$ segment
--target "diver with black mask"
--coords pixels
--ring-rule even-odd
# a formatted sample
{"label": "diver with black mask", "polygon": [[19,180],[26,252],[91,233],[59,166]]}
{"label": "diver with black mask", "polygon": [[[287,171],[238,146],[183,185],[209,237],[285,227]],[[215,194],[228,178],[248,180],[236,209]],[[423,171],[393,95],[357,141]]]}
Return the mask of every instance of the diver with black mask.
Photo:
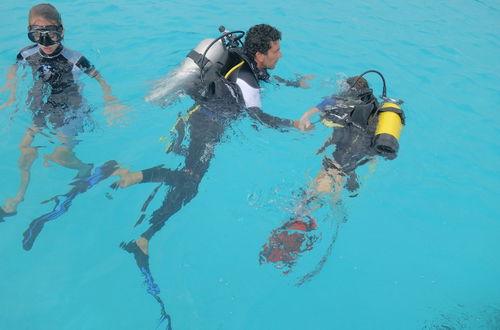
{"label": "diver with black mask", "polygon": [[61,15],[53,5],[44,3],[33,6],[29,11],[27,36],[33,44],[22,49],[17,55],[16,63],[12,65],[7,76],[7,84],[0,92],[9,91],[9,99],[0,105],[0,110],[9,106],[15,101],[18,80],[24,79],[25,75],[18,75],[18,71],[26,69],[31,72],[33,79],[33,84],[30,88],[26,103],[32,114],[32,125],[27,129],[19,145],[21,153],[18,164],[21,173],[19,187],[15,196],[7,199],[0,209],[0,223],[6,217],[16,216],[18,205],[23,201],[31,179],[31,168],[38,155],[38,147],[31,146],[37,135],[46,135],[47,130],[56,137],[60,144],[55,146],[54,151],[50,154],[44,155],[44,165],[49,167],[51,162],[77,171],[77,179],[86,178],[92,174],[93,164],[85,163],[76,156],[74,149],[79,141],[75,138],[83,132],[86,124],[94,122],[91,116],[92,109],[86,102],[82,95],[82,85],[79,79],[82,73],[96,80],[101,87],[106,104],[106,113],[112,114],[107,118],[109,125],[113,123],[112,117],[119,116],[117,111],[125,107],[115,103],[116,99],[111,93],[111,88],[101,75],[86,57],[75,51],[71,50],[62,44],[65,31],[63,27]]}

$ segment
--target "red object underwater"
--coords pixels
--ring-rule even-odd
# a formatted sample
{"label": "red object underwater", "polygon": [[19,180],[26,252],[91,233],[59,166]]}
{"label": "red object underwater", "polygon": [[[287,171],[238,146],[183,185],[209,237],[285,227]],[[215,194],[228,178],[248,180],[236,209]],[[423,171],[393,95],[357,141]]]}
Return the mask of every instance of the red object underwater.
{"label": "red object underwater", "polygon": [[263,249],[260,253],[259,258],[261,264],[266,263],[275,263],[277,268],[283,269],[283,273],[288,273],[295,264],[298,256],[303,252],[311,250],[314,244],[317,240],[319,236],[309,233],[316,229],[317,225],[314,218],[307,216],[308,220],[304,221],[299,219],[294,219],[287,222],[277,229],[273,230],[271,236],[266,244],[263,245]]}

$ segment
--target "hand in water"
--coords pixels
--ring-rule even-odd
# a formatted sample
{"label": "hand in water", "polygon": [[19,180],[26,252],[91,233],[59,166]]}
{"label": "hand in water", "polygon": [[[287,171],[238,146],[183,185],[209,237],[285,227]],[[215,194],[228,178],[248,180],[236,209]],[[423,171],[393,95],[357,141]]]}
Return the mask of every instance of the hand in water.
{"label": "hand in water", "polygon": [[300,130],[303,131],[313,130],[316,127],[310,121],[310,115],[308,114],[304,114],[300,119],[300,120],[294,122],[294,126]]}
{"label": "hand in water", "polygon": [[111,185],[112,188],[117,189],[118,187],[125,188],[132,185],[136,184],[142,181],[143,177],[142,171],[132,172],[130,172],[128,168],[122,168],[113,172],[112,176],[120,176],[120,180],[117,181]]}
{"label": "hand in water", "polygon": [[301,76],[299,80],[299,86],[302,88],[307,89],[311,87],[308,85],[308,81],[314,78],[315,76],[314,74],[310,74],[312,75]]}
{"label": "hand in water", "polygon": [[130,111],[130,107],[115,102],[119,100],[117,98],[111,95],[105,95],[103,96],[107,103],[104,107],[104,113],[108,125],[111,126],[118,124],[124,126],[129,122],[125,114]]}
{"label": "hand in water", "polygon": [[7,83],[5,87],[0,90],[0,93],[10,90],[10,92],[8,100],[2,104],[0,104],[0,109],[6,108],[7,107],[14,102],[15,98],[15,85],[11,84],[12,83]]}

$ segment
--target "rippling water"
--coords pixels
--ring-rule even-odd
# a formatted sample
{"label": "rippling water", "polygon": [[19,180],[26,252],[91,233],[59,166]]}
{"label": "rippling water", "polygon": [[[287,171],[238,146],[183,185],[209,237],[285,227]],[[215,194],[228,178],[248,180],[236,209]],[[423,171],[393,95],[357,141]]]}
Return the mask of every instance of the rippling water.
{"label": "rippling water", "polygon": [[[165,142],[158,141],[193,102],[186,98],[167,109],[158,109],[142,101],[153,82],[170,72],[201,39],[217,36],[218,25],[244,30],[262,21],[278,27],[283,32],[282,57],[274,73],[288,78],[300,74],[316,74],[309,90],[264,86],[263,107],[268,113],[295,118],[336,90],[336,80],[371,69],[381,70],[388,82],[388,95],[404,99],[407,122],[401,138],[401,150],[397,160],[378,162],[375,173],[363,181],[357,198],[346,198],[342,207],[323,206],[322,239],[287,275],[269,265],[259,266],[258,255],[270,232],[288,219],[297,194],[321,167],[321,156],[314,155],[330,132],[325,126],[309,133],[283,133],[260,127],[256,132],[247,118],[234,125],[220,146],[196,197],[169,221],[150,243],[152,271],[175,329],[319,329],[498,329],[500,325],[499,201],[500,123],[497,115],[499,99],[499,5],[497,1],[334,1],[210,2],[188,1],[151,1],[144,3],[121,1],[59,1],[53,4],[61,11],[66,32],[65,45],[86,55],[100,70],[121,102],[130,108],[125,125],[108,126],[102,114],[103,103],[97,83],[84,78],[84,95],[95,111],[96,128],[80,135],[82,142],[74,149],[81,159],[98,165],[113,159],[136,170],[162,164],[175,168],[182,158],[164,155]],[[69,191],[74,172],[58,166],[44,167],[39,158],[32,167],[32,182],[17,215],[0,224],[0,279],[0,324],[2,329],[153,329],[158,325],[159,305],[148,293],[132,257],[119,248],[120,242],[136,238],[145,227],[133,227],[141,213],[140,209],[155,185],[145,184],[118,191],[110,190],[111,178],[74,199],[70,211],[45,226],[31,251],[22,250],[22,235],[32,220],[51,210],[53,204],[40,202]],[[19,185],[18,144],[31,120],[24,104],[28,86],[25,82],[17,92],[18,102],[0,112],[1,177],[0,200],[11,197]],[[7,69],[20,49],[30,43],[26,36],[27,14],[32,1],[1,2],[0,85],[5,85]],[[317,266],[334,236],[337,240],[320,273],[297,288],[297,281]],[[41,155],[51,151],[53,139],[39,136],[35,142]],[[379,96],[382,87],[376,75],[367,77]],[[163,190],[148,208],[150,212],[160,205]],[[360,169],[360,176],[369,176],[368,167]]]}

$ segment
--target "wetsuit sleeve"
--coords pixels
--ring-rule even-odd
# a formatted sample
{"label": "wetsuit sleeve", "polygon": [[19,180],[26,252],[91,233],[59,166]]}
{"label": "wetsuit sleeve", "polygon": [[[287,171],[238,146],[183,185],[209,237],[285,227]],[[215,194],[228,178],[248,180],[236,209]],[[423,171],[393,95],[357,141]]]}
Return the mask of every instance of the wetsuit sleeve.
{"label": "wetsuit sleeve", "polygon": [[23,57],[21,53],[18,53],[16,58],[16,62],[15,62],[14,66],[18,68],[24,67],[27,63],[26,59]]}
{"label": "wetsuit sleeve", "polygon": [[22,49],[17,55],[16,58],[16,65],[21,65],[23,66],[27,64],[28,62],[28,57],[29,57],[37,53],[38,51],[38,47],[35,46],[37,45],[32,45]]}
{"label": "wetsuit sleeve", "polygon": [[84,72],[91,77],[95,77],[98,73],[94,66],[95,65],[92,65],[86,57],[82,56],[81,56],[79,60],[77,61],[76,66]]}
{"label": "wetsuit sleeve", "polygon": [[336,104],[335,99],[331,98],[326,98],[319,104],[315,106],[321,111],[324,111],[325,107],[328,106]]}
{"label": "wetsuit sleeve", "polygon": [[163,168],[163,164],[149,169],[142,170],[143,178],[141,183],[150,182],[161,182],[166,183],[170,185],[178,183],[181,176],[179,171]]}
{"label": "wetsuit sleeve", "polygon": [[260,108],[256,107],[249,107],[251,108],[247,108],[247,110],[250,116],[251,117],[256,120],[273,128],[288,127],[293,127],[293,121],[291,120],[273,116],[263,112]]}

